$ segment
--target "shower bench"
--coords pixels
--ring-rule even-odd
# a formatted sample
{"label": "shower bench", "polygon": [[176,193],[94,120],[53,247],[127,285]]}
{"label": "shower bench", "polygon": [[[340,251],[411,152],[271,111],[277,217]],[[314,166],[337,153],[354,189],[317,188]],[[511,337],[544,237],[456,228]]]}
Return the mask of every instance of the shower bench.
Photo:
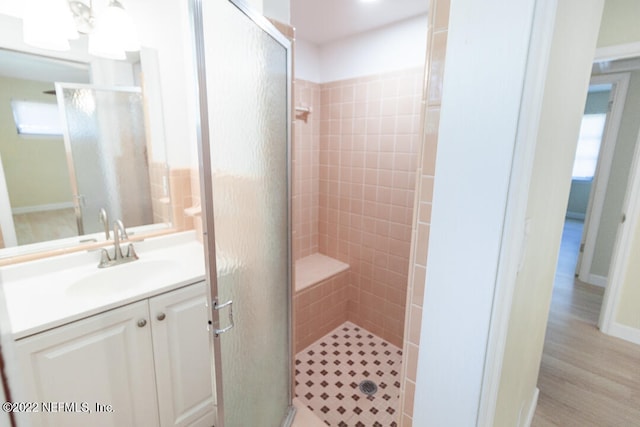
{"label": "shower bench", "polygon": [[350,284],[350,265],[322,254],[317,253],[297,260],[295,264],[294,315],[294,349],[297,353],[346,321],[347,315],[348,288]]}

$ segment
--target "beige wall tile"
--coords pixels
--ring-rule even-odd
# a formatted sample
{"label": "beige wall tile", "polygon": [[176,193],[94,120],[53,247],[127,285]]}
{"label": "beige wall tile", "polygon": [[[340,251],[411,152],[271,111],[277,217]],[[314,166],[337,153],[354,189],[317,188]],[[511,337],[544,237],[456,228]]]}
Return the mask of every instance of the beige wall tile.
{"label": "beige wall tile", "polygon": [[[311,107],[313,112],[308,116],[306,122],[301,119],[296,119],[294,137],[292,146],[294,171],[292,186],[294,196],[293,205],[293,225],[294,233],[293,258],[296,260],[319,251],[318,225],[319,217],[318,213],[319,199],[319,186],[320,164],[335,164],[335,159],[329,157],[327,152],[320,158],[320,136],[322,131],[329,131],[329,122],[322,120],[320,85],[302,80],[296,80],[294,86],[296,105]],[[339,115],[339,110],[335,114]]]}
{"label": "beige wall tile", "polygon": [[414,344],[419,345],[420,341],[420,337],[422,314],[422,309],[415,305],[410,306],[410,314],[409,335],[408,333],[409,342]]}
{"label": "beige wall tile", "polygon": [[438,0],[436,5],[434,25],[434,32],[445,30],[448,28],[449,15],[450,7],[450,0]]}
{"label": "beige wall tile", "polygon": [[424,298],[425,283],[426,275],[426,268],[415,264],[414,269],[412,292],[413,291],[411,299],[412,303],[417,306],[422,307]]}
{"label": "beige wall tile", "polygon": [[[402,343],[409,263],[411,226],[416,168],[418,164],[418,129],[422,74],[420,69],[314,86],[308,82],[296,81],[296,102],[312,105],[314,112],[309,116],[312,126],[296,123],[294,146],[294,259],[318,251],[350,263],[352,270],[350,284],[343,291],[319,295],[320,299],[333,298],[334,302],[344,301],[338,309],[326,310],[322,319],[321,304],[296,309],[296,325],[300,323],[304,333],[295,332],[297,348],[318,330],[325,330],[329,319],[336,310],[342,310],[354,321],[398,345]],[[381,314],[374,307],[385,306]],[[296,297],[296,304],[304,301]],[[310,317],[302,321],[299,317]]]}
{"label": "beige wall tile", "polygon": [[419,224],[416,232],[417,234],[415,241],[416,241],[415,258],[414,262],[419,265],[425,266],[427,258],[427,252],[429,237],[429,225],[425,224]]}
{"label": "beige wall tile", "polygon": [[447,31],[439,31],[432,34],[432,50],[430,54],[430,60],[429,83],[428,96],[427,100],[430,105],[439,105],[441,101],[444,72],[444,63],[446,51]]}
{"label": "beige wall tile", "polygon": [[413,416],[413,411],[415,395],[415,383],[411,381],[407,381],[405,387],[404,403],[403,412],[407,415],[411,417]]}
{"label": "beige wall tile", "polygon": [[418,346],[413,344],[409,344],[406,348],[407,348],[407,365],[406,372],[407,378],[415,382],[417,374],[418,356]]}
{"label": "beige wall tile", "polygon": [[[412,272],[412,282],[409,287],[410,294],[407,299],[408,310],[406,318],[409,324],[405,331],[405,353],[403,354],[404,374],[401,387],[404,391],[401,398],[402,404],[400,422],[401,427],[412,427],[415,390],[415,374],[418,356],[426,271],[425,267],[428,247],[429,225],[431,218],[431,204],[433,196],[433,186],[440,114],[439,107],[442,94],[450,0],[429,0],[430,26],[428,37],[428,49],[429,67],[427,71],[427,84],[425,102],[429,105],[424,120],[424,133],[414,141],[423,147],[419,167],[422,174],[418,181],[419,191],[417,199],[417,223],[413,224],[414,234],[412,251],[414,258],[410,260]],[[418,126],[417,119],[411,126]]]}

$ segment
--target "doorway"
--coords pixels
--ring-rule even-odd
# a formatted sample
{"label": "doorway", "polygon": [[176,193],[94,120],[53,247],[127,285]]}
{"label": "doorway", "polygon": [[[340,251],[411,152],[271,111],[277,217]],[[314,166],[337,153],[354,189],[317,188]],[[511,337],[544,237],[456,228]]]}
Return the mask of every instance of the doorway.
{"label": "doorway", "polygon": [[[629,72],[596,76],[592,78],[586,102],[572,174],[571,190],[568,202],[566,219],[572,222],[574,231],[582,223],[581,236],[575,266],[576,275],[582,282],[606,288],[608,269],[613,247],[609,244],[615,239],[615,230],[611,230],[610,217],[613,206],[605,205],[617,140],[622,120],[629,82]],[[617,185],[615,178],[610,184]]]}
{"label": "doorway", "polygon": [[[573,422],[585,425],[622,424],[637,417],[637,408],[624,400],[629,392],[619,382],[623,377],[625,384],[638,384],[634,380],[629,381],[637,356],[637,346],[605,335],[611,335],[635,341],[610,330],[608,321],[603,328],[602,316],[608,313],[611,318],[613,310],[606,294],[616,294],[620,278],[614,277],[619,271],[615,259],[628,257],[629,249],[619,241],[625,236],[619,221],[632,191],[629,179],[637,168],[633,166],[638,136],[637,112],[634,108],[639,94],[633,88],[640,80],[636,59],[595,64],[594,73],[602,74],[592,79],[584,115],[598,112],[589,109],[594,105],[594,84],[608,83],[612,84],[603,139],[584,222],[584,231],[580,233],[582,221],[572,210],[572,201],[570,196],[563,233],[538,383],[540,394],[534,425],[543,425],[552,419],[556,422]],[[581,389],[573,386],[585,380],[595,386]],[[603,236],[607,233],[612,233],[611,246]],[[598,263],[607,264],[603,271]],[[577,170],[574,164],[574,181]],[[576,240],[581,233],[584,238]]]}
{"label": "doorway", "polygon": [[[572,174],[572,180],[565,220],[558,264],[558,272],[572,276],[579,267],[581,250],[581,244],[588,228],[584,226],[587,218],[592,219],[591,211],[593,199],[594,179],[598,170],[602,171],[602,167],[598,168],[598,162],[603,144],[610,103],[614,94],[611,82],[603,84],[594,84],[590,86],[585,107],[585,112],[582,120]],[[598,221],[593,221],[593,227],[591,231],[597,231]]]}

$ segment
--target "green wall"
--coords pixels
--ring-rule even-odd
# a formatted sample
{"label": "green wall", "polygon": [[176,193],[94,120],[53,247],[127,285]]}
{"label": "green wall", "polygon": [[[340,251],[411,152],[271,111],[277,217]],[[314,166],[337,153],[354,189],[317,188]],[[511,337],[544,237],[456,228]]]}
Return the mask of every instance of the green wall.
{"label": "green wall", "polygon": [[640,299],[640,262],[636,261],[640,258],[640,223],[638,223],[633,233],[632,241],[629,254],[630,260],[622,278],[623,285],[620,291],[620,297],[615,319],[622,324],[636,329],[640,329],[640,310],[638,310]]}
{"label": "green wall", "polygon": [[11,99],[18,99],[49,102],[55,102],[55,96],[43,94],[43,91],[53,89],[53,84],[4,77],[0,77],[0,150],[12,208],[18,208],[68,202],[72,202],[72,194],[69,181],[63,137],[32,137],[18,135],[16,128],[10,103]]}
{"label": "green wall", "polygon": [[590,68],[596,41],[596,30],[602,13],[603,1],[591,1],[586,4],[580,0],[562,0],[557,3],[556,25],[551,48],[548,73],[545,84],[527,206],[528,236],[524,239],[523,255],[513,291],[507,339],[505,346],[495,419],[492,425],[498,427],[513,427],[524,426],[528,410],[536,405],[534,399],[543,349],[563,224],[565,204],[569,194],[569,180],[589,83]]}
{"label": "green wall", "polygon": [[584,220],[586,215],[587,208],[592,185],[592,180],[572,180],[567,209],[566,217],[568,218]]}
{"label": "green wall", "polygon": [[640,1],[636,0],[606,0],[597,43],[597,47],[603,47],[621,44],[633,43],[640,41]]}

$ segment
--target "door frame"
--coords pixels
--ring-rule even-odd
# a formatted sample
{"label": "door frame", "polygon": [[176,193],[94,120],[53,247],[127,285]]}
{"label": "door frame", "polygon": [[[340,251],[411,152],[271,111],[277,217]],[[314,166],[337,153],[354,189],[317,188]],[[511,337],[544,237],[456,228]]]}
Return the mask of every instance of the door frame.
{"label": "door frame", "polygon": [[[515,285],[515,278],[519,273],[526,254],[526,249],[529,232],[529,221],[526,216],[528,192],[535,148],[528,140],[537,136],[537,119],[540,111],[545,80],[526,81],[523,96],[531,109],[528,114],[521,114],[520,132],[518,136],[521,141],[515,153],[513,170],[509,187],[508,213],[505,218],[504,238],[500,258],[508,262],[499,262],[493,308],[491,315],[491,328],[488,339],[479,411],[476,425],[481,426],[494,424],[503,364]],[[530,46],[531,63],[528,65],[533,75],[542,78],[533,71],[546,69],[554,29],[557,0],[541,0],[536,3],[536,18],[534,22],[538,39]],[[628,58],[640,55],[640,42],[627,45],[622,45],[596,49],[593,62]],[[532,423],[538,399],[539,390],[536,386],[526,404],[520,408],[519,419],[519,426],[528,426]],[[640,171],[637,173],[638,194],[636,210],[640,218]]]}
{"label": "door frame", "polygon": [[[525,108],[519,115],[517,141],[509,183],[507,206],[504,220],[503,241],[498,261],[493,307],[491,311],[490,329],[487,343],[484,369],[477,421],[476,426],[490,426],[494,425],[513,299],[515,291],[515,281],[523,265],[526,254],[526,247],[530,230],[530,222],[526,214],[535,155],[539,121],[542,113],[544,92],[555,25],[558,0],[542,0],[536,2],[529,56],[526,75],[530,77],[525,80],[521,108]],[[537,403],[537,393],[530,399]],[[535,411],[535,403],[531,406]]]}
{"label": "door frame", "polygon": [[[66,90],[88,90],[95,94],[95,92],[127,93],[138,94],[142,95],[142,88],[137,86],[124,86],[95,84],[55,82],[56,99],[63,133],[63,137],[68,173],[77,228],[78,236],[82,236],[94,233],[89,231],[85,230],[85,220],[87,216],[85,206],[85,194],[80,194],[80,183],[74,155],[72,140],[63,91]],[[123,218],[122,197],[120,193],[117,202],[111,205],[111,209],[117,209],[110,214],[119,218]],[[111,174],[108,176],[101,176],[103,185],[106,181],[115,179],[115,175]],[[100,200],[108,199],[108,197],[104,196]],[[91,194],[92,198],[96,198],[95,194]],[[96,194],[101,194],[97,190]]]}
{"label": "door frame", "polygon": [[9,195],[2,163],[2,159],[0,155],[0,207],[3,207],[0,210],[0,232],[4,243],[3,247],[14,247],[18,245],[10,202]]}
{"label": "door frame", "polygon": [[590,81],[590,85],[603,84],[612,84],[612,93],[613,101],[608,112],[595,174],[592,183],[581,242],[584,246],[580,254],[578,275],[580,280],[587,283],[603,287],[607,285],[606,277],[591,274],[591,268],[595,252],[596,242],[604,205],[610,173],[619,131],[627,95],[630,77],[630,72],[593,76]]}
{"label": "door frame", "polygon": [[615,317],[620,301],[623,281],[630,261],[629,251],[633,242],[633,232],[637,227],[640,220],[640,131],[637,138],[635,150],[622,209],[621,221],[618,227],[610,268],[608,285],[605,291],[598,326],[602,332],[640,345],[640,330],[628,327],[617,322]]}
{"label": "door frame", "polygon": [[[636,142],[633,159],[628,179],[628,184],[623,205],[622,214],[628,219],[619,225],[611,260],[609,272],[608,284],[605,290],[598,326],[603,333],[640,344],[640,331],[626,327],[616,322],[615,314],[619,305],[621,289],[621,284],[627,269],[630,260],[628,255],[632,241],[632,236],[629,230],[634,230],[640,220],[640,130]],[[635,43],[621,44],[597,49],[595,55],[594,62],[601,62],[640,57],[640,41]]]}
{"label": "door frame", "polygon": [[[610,265],[608,284],[605,290],[598,326],[603,333],[640,344],[640,331],[622,325],[617,322],[615,316],[620,302],[623,280],[630,261],[629,253],[633,239],[633,232],[636,228],[640,219],[640,130],[637,136],[633,159],[627,182],[627,188],[621,212],[621,221],[618,228]],[[628,51],[619,59],[624,59],[634,56],[640,56],[640,44],[632,44],[639,49],[632,53]]]}

